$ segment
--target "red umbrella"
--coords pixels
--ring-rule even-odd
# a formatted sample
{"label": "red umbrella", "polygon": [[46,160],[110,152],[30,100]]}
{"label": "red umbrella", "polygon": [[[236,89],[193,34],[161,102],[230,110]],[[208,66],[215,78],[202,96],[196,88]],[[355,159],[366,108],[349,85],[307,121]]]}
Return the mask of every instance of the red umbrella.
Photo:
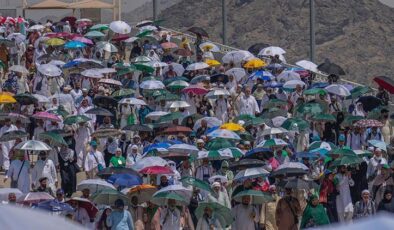
{"label": "red umbrella", "polygon": [[144,168],[143,169],[139,171],[139,173],[144,174],[172,174],[174,173],[171,168],[164,166],[152,166]]}
{"label": "red umbrella", "polygon": [[98,211],[97,207],[89,200],[87,199],[76,197],[75,197],[65,202],[68,203],[72,203],[73,201],[77,201],[79,206],[80,207],[84,208],[87,211],[90,218],[90,219],[94,219]]}
{"label": "red umbrella", "polygon": [[115,35],[112,39],[112,41],[123,41],[128,39],[129,37],[128,35],[122,34],[119,34]]}
{"label": "red umbrella", "polygon": [[172,42],[165,42],[160,44],[163,49],[167,49],[178,48],[178,45]]}
{"label": "red umbrella", "polygon": [[189,85],[189,86],[183,89],[182,92],[182,93],[186,93],[186,94],[190,93],[198,95],[203,95],[208,93],[210,91],[208,90],[203,87],[199,85]]}
{"label": "red umbrella", "polygon": [[387,90],[389,93],[394,94],[394,80],[388,77],[384,76],[378,76],[373,79],[379,86]]}
{"label": "red umbrella", "polygon": [[384,125],[380,122],[376,120],[370,119],[363,119],[361,120],[360,120],[355,123],[354,122],[354,126],[359,127],[383,127]]}
{"label": "red umbrella", "polygon": [[188,133],[193,132],[191,131],[193,130],[188,127],[182,126],[173,126],[175,127],[170,127],[164,130],[163,133],[179,133],[186,132]]}

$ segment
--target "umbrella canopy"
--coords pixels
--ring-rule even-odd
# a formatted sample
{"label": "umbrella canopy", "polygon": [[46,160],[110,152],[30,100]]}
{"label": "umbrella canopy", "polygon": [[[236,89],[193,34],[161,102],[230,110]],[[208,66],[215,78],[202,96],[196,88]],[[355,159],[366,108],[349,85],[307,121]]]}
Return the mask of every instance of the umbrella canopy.
{"label": "umbrella canopy", "polygon": [[190,107],[190,104],[185,101],[173,101],[175,102],[171,102],[171,105],[170,103],[169,108],[186,108]]}
{"label": "umbrella canopy", "polygon": [[242,159],[242,160],[235,162],[230,163],[230,164],[229,168],[233,170],[241,170],[249,168],[260,167],[264,166],[265,164],[265,162],[261,160],[255,159]]}
{"label": "umbrella canopy", "polygon": [[209,65],[204,62],[198,62],[191,64],[186,67],[186,70],[191,71],[193,71],[205,69],[210,67]]}
{"label": "umbrella canopy", "polygon": [[218,138],[216,138],[208,142],[207,146],[206,146],[208,150],[217,150],[227,148],[234,147],[234,143],[233,145],[228,139]]}
{"label": "umbrella canopy", "polygon": [[263,60],[256,58],[251,58],[253,59],[248,60],[244,65],[243,67],[249,69],[255,69],[263,67],[267,65]]}
{"label": "umbrella canopy", "polygon": [[52,148],[43,142],[42,141],[34,140],[29,140],[22,142],[17,145],[14,147],[15,149],[33,151],[48,151],[52,149]]}
{"label": "umbrella canopy", "polygon": [[80,41],[74,40],[73,41],[69,41],[66,43],[65,43],[64,47],[67,49],[78,49],[85,48],[86,46],[86,44]]}
{"label": "umbrella canopy", "polygon": [[336,76],[344,75],[346,74],[342,67],[334,63],[331,63],[329,59],[326,59],[325,62],[317,66],[317,69],[330,75],[338,75]]}
{"label": "umbrella canopy", "polygon": [[2,136],[1,134],[0,141],[3,142],[19,139],[17,138],[24,138],[29,136],[29,134],[23,131],[18,130],[14,130],[14,131],[5,132]]}
{"label": "umbrella canopy", "polygon": [[328,92],[324,89],[318,88],[312,88],[304,91],[304,95],[326,95],[327,93]]}
{"label": "umbrella canopy", "polygon": [[328,86],[325,89],[327,92],[335,95],[345,97],[350,96],[350,92],[345,86],[336,84],[332,84]]}
{"label": "umbrella canopy", "polygon": [[363,159],[358,156],[355,153],[354,156],[349,155],[345,155],[338,158],[333,161],[331,165],[332,167],[337,166],[346,166],[355,165],[359,164],[363,162]]}
{"label": "umbrella canopy", "polygon": [[264,130],[261,135],[265,136],[266,135],[274,135],[283,133],[287,133],[289,131],[283,128],[277,128],[273,127],[275,128],[269,128]]}
{"label": "umbrella canopy", "polygon": [[298,189],[302,189],[307,190],[311,189],[310,185],[307,181],[297,178],[289,180],[285,185],[285,188]]}
{"label": "umbrella canopy", "polygon": [[24,66],[18,65],[14,65],[10,67],[9,70],[10,71],[16,72],[24,74],[28,74],[29,72]]}
{"label": "umbrella canopy", "polygon": [[220,51],[219,47],[211,42],[204,42],[200,44],[199,47],[201,50],[205,51],[218,52]]}
{"label": "umbrella canopy", "polygon": [[157,191],[154,195],[154,197],[159,194],[162,193],[167,193],[176,194],[183,197],[187,200],[191,200],[190,199],[192,196],[192,190],[181,185],[170,185],[168,186],[163,188]]}
{"label": "umbrella canopy", "polygon": [[114,32],[120,34],[127,34],[131,32],[131,28],[126,22],[122,21],[114,21],[109,24],[109,29],[110,29]]}
{"label": "umbrella canopy", "polygon": [[32,117],[36,119],[47,120],[51,121],[60,122],[63,120],[56,115],[52,113],[46,112],[38,112],[34,114],[33,115]]}
{"label": "umbrella canopy", "polygon": [[114,174],[107,179],[108,182],[115,185],[125,187],[129,187],[142,184],[142,179],[141,177],[137,175],[123,174]]}
{"label": "umbrella canopy", "polygon": [[243,156],[244,155],[242,151],[239,149],[235,147],[230,147],[228,148],[224,148],[217,150],[203,151],[199,151],[198,153],[198,157],[196,158],[201,159],[208,158],[212,160],[228,159],[235,158],[239,158]]}
{"label": "umbrella canopy", "polygon": [[70,116],[69,116],[65,118],[63,123],[67,125],[70,125],[79,123],[83,123],[91,120],[90,118],[84,115],[72,115]]}
{"label": "umbrella canopy", "polygon": [[292,71],[284,71],[281,73],[276,77],[277,81],[282,83],[285,82],[292,80],[299,80],[299,81],[301,80],[300,76],[301,75],[296,72]]}
{"label": "umbrella canopy", "polygon": [[104,180],[100,179],[88,179],[80,182],[77,186],[77,191],[81,191],[88,188],[91,194],[97,193],[105,189],[116,189],[113,185],[109,183]]}
{"label": "umbrella canopy", "polygon": [[37,70],[44,75],[51,77],[56,77],[61,75],[62,74],[62,70],[56,66],[51,64],[43,64],[38,66]]}
{"label": "umbrella canopy", "polygon": [[218,126],[222,125],[222,121],[214,117],[205,117],[198,119],[195,123],[192,130],[197,131],[201,126],[202,121],[206,122],[208,128],[218,127]]}
{"label": "umbrella canopy", "polygon": [[83,71],[82,70],[81,75],[82,75],[86,77],[93,78],[101,78],[105,76],[97,69],[88,69]]}
{"label": "umbrella canopy", "polygon": [[383,127],[384,125],[380,122],[376,120],[370,119],[363,119],[361,120],[360,120],[355,123],[354,124],[355,127],[365,127],[363,128],[372,127]]}
{"label": "umbrella canopy", "polygon": [[118,52],[118,48],[116,46],[109,42],[99,42],[96,47],[97,47],[97,49],[106,51],[111,53],[115,53]]}
{"label": "umbrella canopy", "polygon": [[149,166],[144,168],[139,171],[140,174],[153,175],[159,175],[163,174],[167,175],[174,174],[174,171],[170,168],[167,166]]}
{"label": "umbrella canopy", "polygon": [[228,208],[216,202],[200,202],[198,205],[197,209],[195,210],[195,214],[198,219],[203,218],[204,218],[204,214],[206,209],[208,209],[212,210],[212,216],[217,219],[222,227],[222,229],[225,229],[225,227],[230,225],[233,221],[233,217],[231,213],[231,209]]}
{"label": "umbrella canopy", "polygon": [[10,193],[14,193],[17,199],[19,199],[23,194],[19,189],[15,188],[0,188],[0,202],[7,201],[8,201],[8,196]]}
{"label": "umbrella canopy", "polygon": [[237,82],[241,81],[241,80],[246,74],[246,73],[245,69],[241,68],[232,68],[228,70],[225,73],[225,75],[230,76],[234,76],[234,78],[235,78]]}
{"label": "umbrella canopy", "polygon": [[295,89],[298,84],[300,86],[303,87],[306,85],[303,81],[299,80],[290,80],[286,82],[283,86],[283,88],[294,89]]}
{"label": "umbrella canopy", "polygon": [[111,94],[112,96],[117,98],[128,97],[133,96],[135,94],[135,90],[131,89],[122,89],[115,91]]}
{"label": "umbrella canopy", "polygon": [[120,130],[116,129],[112,129],[112,128],[107,129],[101,128],[103,129],[98,129],[93,133],[91,135],[92,137],[103,138],[111,137],[115,137],[119,136],[122,132]]}
{"label": "umbrella canopy", "polygon": [[359,97],[363,95],[372,91],[372,90],[373,89],[368,86],[358,86],[350,90],[351,95],[346,98],[349,99],[354,99]]}
{"label": "umbrella canopy", "polygon": [[73,212],[74,210],[69,204],[57,201],[58,200],[48,200],[38,203],[36,207],[39,209],[48,211],[53,212]]}
{"label": "umbrella canopy", "polygon": [[84,35],[85,37],[94,38],[100,38],[105,36],[106,35],[99,31],[90,31],[88,32]]}
{"label": "umbrella canopy", "polygon": [[157,192],[151,197],[153,198],[149,201],[155,204],[160,206],[167,205],[169,199],[174,200],[175,200],[175,204],[178,206],[188,205],[189,204],[189,200],[188,200],[184,197],[180,195],[168,192],[157,193]]}
{"label": "umbrella canopy", "polygon": [[251,179],[259,177],[264,177],[269,175],[269,172],[261,167],[257,167],[253,168],[248,168],[244,170],[239,171],[236,175],[235,174],[234,180],[242,180],[240,181],[247,179]]}
{"label": "umbrella canopy", "polygon": [[146,125],[137,124],[133,125],[130,125],[126,126],[121,130],[127,130],[141,132],[152,132],[153,130],[150,126]]}
{"label": "umbrella canopy", "polygon": [[62,135],[52,131],[48,131],[39,134],[39,138],[42,140],[46,140],[46,139],[51,141],[53,143],[51,144],[62,145],[68,145],[66,141],[64,139]]}
{"label": "umbrella canopy", "polygon": [[317,65],[314,63],[310,61],[306,60],[302,60],[300,61],[299,61],[295,63],[296,65],[301,67],[312,72],[318,72]]}
{"label": "umbrella canopy", "polygon": [[114,204],[115,200],[120,199],[122,199],[126,205],[129,203],[129,198],[125,195],[118,191],[114,189],[105,189],[97,193],[92,195],[92,197],[90,198],[93,203],[100,205],[108,205],[110,206]]}
{"label": "umbrella canopy", "polygon": [[242,197],[245,196],[250,196],[251,198],[251,204],[261,205],[261,204],[270,202],[274,200],[274,199],[271,194],[264,192],[256,190],[245,190],[238,193],[234,196],[231,198],[234,199],[236,201],[241,203],[242,201]]}
{"label": "umbrella canopy", "polygon": [[76,202],[78,203],[78,207],[80,207],[84,208],[87,212],[90,218],[90,219],[94,219],[99,210],[97,208],[90,200],[83,198],[78,197],[74,197],[69,200],[65,202],[67,203],[71,203]]}
{"label": "umbrella canopy", "polygon": [[1,93],[0,94],[0,104],[8,104],[15,103],[17,102],[15,98],[8,94],[4,92],[3,92]]}
{"label": "umbrella canopy", "polygon": [[146,90],[150,90],[163,89],[165,88],[165,86],[161,81],[155,80],[146,80],[148,81],[143,81],[140,85],[139,87],[142,89]]}
{"label": "umbrella canopy", "polygon": [[356,103],[362,103],[364,111],[367,112],[369,112],[373,110],[378,107],[383,105],[383,101],[380,99],[374,96],[363,96],[358,99]]}
{"label": "umbrella canopy", "polygon": [[186,93],[187,94],[191,93],[197,95],[204,95],[208,93],[209,91],[203,87],[199,85],[191,85],[187,86],[188,87],[182,89],[182,93]]}
{"label": "umbrella canopy", "polygon": [[384,76],[378,76],[373,79],[378,85],[389,92],[389,93],[394,94],[394,80],[392,78]]}
{"label": "umbrella canopy", "polygon": [[169,163],[167,161],[160,157],[156,157],[152,156],[154,157],[145,157],[139,160],[138,162],[133,165],[132,164],[132,169],[139,171],[145,168],[153,166],[165,166]]}
{"label": "umbrella canopy", "polygon": [[184,143],[180,144],[175,144],[169,147],[168,150],[168,151],[173,152],[187,154],[194,154],[198,153],[199,150],[198,149],[196,146],[188,144],[183,144]]}
{"label": "umbrella canopy", "polygon": [[127,195],[131,198],[135,196],[138,198],[138,203],[140,204],[151,200],[154,193],[155,194],[157,191],[157,187],[147,184],[144,184],[140,185],[134,186],[129,189],[128,188]]}
{"label": "umbrella canopy", "polygon": [[331,114],[317,114],[313,116],[312,119],[316,121],[334,122],[336,122],[336,120],[337,120],[335,116]]}
{"label": "umbrella canopy", "polygon": [[116,174],[126,174],[135,175],[139,175],[138,172],[130,168],[114,167],[106,167],[106,168],[102,170],[98,173],[97,172],[97,176],[103,179],[106,179],[110,177],[111,175]]}
{"label": "umbrella canopy", "polygon": [[102,116],[108,116],[110,117],[115,116],[108,110],[103,108],[97,107],[90,109],[85,112],[87,114],[92,114]]}
{"label": "umbrella canopy", "polygon": [[57,38],[51,38],[45,41],[45,43],[46,45],[51,46],[60,46],[65,44],[65,41],[63,39]]}
{"label": "umbrella canopy", "polygon": [[214,89],[210,91],[206,94],[206,97],[210,99],[216,99],[220,97],[221,96],[226,97],[230,96],[230,92],[226,89],[223,89],[218,88]]}
{"label": "umbrella canopy", "polygon": [[288,143],[281,139],[275,138],[273,139],[265,140],[261,142],[261,143],[257,145],[257,147],[268,148],[270,148],[280,146],[284,146],[288,145]]}
{"label": "umbrella canopy", "polygon": [[181,90],[189,86],[189,83],[185,81],[181,80],[178,80],[174,81],[167,85],[167,88],[171,90]]}
{"label": "umbrella canopy", "polygon": [[374,140],[368,140],[368,143],[373,146],[377,148],[379,148],[384,151],[387,152],[387,145],[384,141]]}
{"label": "umbrella canopy", "polygon": [[108,96],[95,96],[93,100],[93,104],[99,107],[108,108],[115,108],[118,103],[118,101],[112,97]]}
{"label": "umbrella canopy", "polygon": [[185,187],[190,186],[192,186],[209,192],[213,192],[213,191],[210,185],[206,182],[193,177],[184,177],[180,180]]}
{"label": "umbrella canopy", "polygon": [[118,102],[120,103],[118,104],[122,104],[137,105],[147,105],[145,101],[140,99],[134,98],[124,98]]}
{"label": "umbrella canopy", "polygon": [[272,173],[270,174],[273,176],[284,175],[289,177],[293,176],[297,176],[307,174],[307,172],[309,169],[308,167],[301,163],[297,162],[288,162],[281,165]]}
{"label": "umbrella canopy", "polygon": [[234,132],[224,129],[217,129],[207,134],[208,137],[211,138],[221,138],[228,139],[239,140],[241,139],[239,135]]}
{"label": "umbrella canopy", "polygon": [[107,30],[109,29],[109,25],[107,24],[96,24],[89,28],[90,31],[95,30]]}
{"label": "umbrella canopy", "polygon": [[258,55],[263,56],[269,56],[282,55],[286,53],[286,51],[280,47],[274,46],[270,46],[265,48],[264,48],[260,51]]}
{"label": "umbrella canopy", "polygon": [[245,130],[241,125],[234,123],[226,123],[222,125],[221,124],[220,129],[224,129],[232,131],[238,131],[245,132]]}
{"label": "umbrella canopy", "polygon": [[308,114],[313,115],[327,112],[327,107],[326,105],[314,102],[307,102],[309,103],[304,103],[295,107],[295,109],[297,113],[302,114]]}
{"label": "umbrella canopy", "polygon": [[329,151],[336,149],[336,145],[335,144],[331,142],[319,141],[314,141],[316,142],[312,142],[308,147],[309,152],[310,151],[316,149],[325,149]]}
{"label": "umbrella canopy", "polygon": [[55,198],[45,192],[29,192],[29,193],[22,195],[18,200],[17,198],[17,203],[30,204],[36,204],[43,201],[49,200],[53,200]]}
{"label": "umbrella canopy", "polygon": [[18,94],[14,96],[15,99],[19,104],[23,105],[27,105],[34,104],[38,102],[38,99],[36,98],[31,94],[27,93],[21,93],[23,94]]}
{"label": "umbrella canopy", "polygon": [[258,55],[261,50],[265,48],[270,46],[269,44],[265,43],[256,43],[252,45],[248,48],[248,51],[255,55]]}

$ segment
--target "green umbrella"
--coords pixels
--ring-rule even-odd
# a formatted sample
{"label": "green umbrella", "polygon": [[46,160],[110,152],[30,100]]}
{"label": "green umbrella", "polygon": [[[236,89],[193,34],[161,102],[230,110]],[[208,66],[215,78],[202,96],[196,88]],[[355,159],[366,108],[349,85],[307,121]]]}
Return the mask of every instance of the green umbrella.
{"label": "green umbrella", "polygon": [[231,198],[238,202],[242,202],[242,197],[245,196],[249,196],[252,198],[251,201],[252,204],[261,204],[273,201],[274,200],[271,194],[256,190],[245,190],[243,191],[238,193],[234,196]]}
{"label": "green umbrella", "polygon": [[19,104],[23,105],[27,105],[34,104],[38,102],[38,99],[34,97],[34,96],[29,93],[21,93],[23,94],[18,94],[14,96],[14,97]]}
{"label": "green umbrella", "polygon": [[316,121],[334,122],[336,122],[336,117],[331,114],[317,114],[313,116],[312,119]]}
{"label": "green umbrella", "polygon": [[138,70],[142,72],[151,73],[152,73],[156,70],[153,67],[146,65],[138,63],[134,63],[133,66],[134,66],[136,70]]}
{"label": "green umbrella", "polygon": [[364,117],[360,116],[348,115],[347,117],[346,115],[342,123],[343,126],[352,126],[353,124],[354,123],[360,120],[364,119]]}
{"label": "green umbrella", "polygon": [[62,116],[64,118],[68,116],[69,114],[64,108],[61,104],[57,109],[47,111],[50,113],[51,113]]}
{"label": "green umbrella", "polygon": [[141,32],[136,35],[135,36],[135,37],[142,38],[152,34],[154,32],[151,30],[146,30],[142,32]]}
{"label": "green umbrella", "polygon": [[173,82],[174,81],[183,80],[181,81],[189,82],[189,79],[185,77],[181,76],[177,77],[174,77],[168,78],[162,82],[166,85],[167,85]]}
{"label": "green umbrella", "polygon": [[[210,209],[212,210],[212,214],[214,218],[218,219],[220,223],[222,228],[220,229],[224,229],[228,226],[233,222],[233,217],[230,209],[216,202],[200,202],[198,205],[197,209],[195,210],[195,214],[198,219],[203,218],[205,209],[209,208]],[[218,229],[220,228],[216,228],[214,229]]]}
{"label": "green umbrella", "polygon": [[96,24],[89,28],[90,31],[95,30],[107,30],[109,29],[109,25],[107,24]]}
{"label": "green umbrella", "polygon": [[346,97],[348,99],[354,99],[359,97],[367,93],[372,91],[372,89],[368,86],[358,86],[354,88],[349,92],[352,94]]}
{"label": "green umbrella", "polygon": [[180,96],[175,94],[169,93],[167,93],[156,97],[155,100],[157,102],[164,100],[167,101],[176,101],[180,100]]}
{"label": "green umbrella", "polygon": [[127,196],[120,192],[114,189],[105,189],[103,190],[102,190],[98,193],[93,194],[90,199],[93,202],[98,205],[107,205],[112,206],[117,199],[121,199],[124,201],[125,205],[128,205],[129,201],[129,199]]}
{"label": "green umbrella", "polygon": [[323,148],[329,150],[329,149],[333,150],[337,148],[335,144],[331,142],[317,141],[315,141],[311,143],[308,147],[309,152],[311,150],[312,150],[320,148]]}
{"label": "green umbrella", "polygon": [[327,110],[326,106],[325,106],[322,104],[314,102],[308,102],[310,103],[305,103],[301,104],[295,108],[296,112],[300,114],[317,114],[326,112]]}
{"label": "green umbrella", "polygon": [[167,85],[167,88],[171,90],[181,90],[189,86],[189,85],[190,84],[185,81],[181,80],[177,80],[175,81],[174,81]]}
{"label": "green umbrella", "polygon": [[265,105],[264,103],[264,108],[266,109],[280,106],[284,106],[288,104],[287,101],[282,100],[278,99],[270,99]]}
{"label": "green umbrella", "polygon": [[94,30],[93,30],[91,31],[90,31],[84,35],[85,37],[92,38],[100,38],[105,36],[106,35],[102,33],[102,32]]}
{"label": "green umbrella", "polygon": [[129,125],[124,127],[122,130],[126,130],[142,132],[152,132],[153,130],[149,125],[141,124],[136,124],[132,125]]}
{"label": "green umbrella", "polygon": [[281,116],[286,117],[287,115],[287,111],[275,107],[270,109],[266,112],[264,112],[261,116],[262,118],[269,119],[276,118],[274,117]]}
{"label": "green umbrella", "polygon": [[245,155],[244,154],[239,148],[234,147],[230,147],[228,148],[224,148],[217,150],[202,151],[198,152],[198,159],[208,158],[212,160],[217,160],[233,158],[239,158]]}
{"label": "green umbrella", "polygon": [[132,73],[137,70],[133,67],[129,67],[127,68],[121,68],[118,70],[117,71],[117,76],[122,76],[127,74]]}
{"label": "green umbrella", "polygon": [[197,113],[195,114],[194,114],[187,116],[184,118],[183,119],[181,124],[182,126],[186,126],[187,124],[188,119],[191,118],[193,121],[193,123],[200,119],[204,117],[203,115]]}
{"label": "green umbrella", "polygon": [[162,80],[158,77],[152,76],[153,75],[149,76],[148,76],[141,79],[142,83],[144,81],[155,80],[160,81]]}
{"label": "green umbrella", "polygon": [[176,205],[179,206],[187,205],[190,203],[185,198],[175,193],[169,192],[162,192],[158,193],[155,193],[152,198],[151,201],[153,203],[157,205],[162,206],[167,205],[169,199],[172,199],[176,201]]}
{"label": "green umbrella", "polygon": [[257,118],[250,120],[246,121],[244,127],[245,125],[245,127],[250,125],[253,126],[261,125],[261,124],[269,122],[267,121],[268,120],[262,117],[257,117]]}
{"label": "green umbrella", "polygon": [[216,138],[210,141],[209,141],[206,147],[209,150],[218,150],[224,148],[234,147],[234,146],[231,142],[226,139],[220,138]]}
{"label": "green umbrella", "polygon": [[241,137],[241,140],[246,141],[254,141],[255,139],[249,132],[245,131],[246,132],[241,132],[237,131],[236,133]]}
{"label": "green umbrella", "polygon": [[163,122],[167,122],[175,120],[183,117],[183,114],[179,112],[172,112],[174,113],[170,113],[161,117],[160,118],[158,121],[159,123]]}
{"label": "green umbrella", "polygon": [[135,92],[135,90],[131,89],[122,89],[118,90],[112,93],[112,96],[115,97],[120,97],[133,96]]}
{"label": "green umbrella", "polygon": [[327,155],[332,156],[357,156],[357,155],[354,151],[349,148],[338,148],[336,149],[335,149],[330,153]]}
{"label": "green umbrella", "polygon": [[304,91],[304,95],[318,95],[316,94],[322,95],[326,95],[327,93],[328,92],[324,89],[318,88],[311,88],[313,89],[309,89]]}
{"label": "green umbrella", "polygon": [[331,165],[332,167],[337,166],[346,166],[359,164],[363,162],[363,159],[357,156],[358,155],[352,156],[346,155],[344,156],[334,160]]}
{"label": "green umbrella", "polygon": [[73,115],[66,117],[66,118],[63,123],[67,125],[71,125],[73,124],[86,122],[91,120],[91,119],[84,115]]}
{"label": "green umbrella", "polygon": [[0,138],[0,141],[3,142],[14,140],[19,139],[17,138],[22,138],[30,136],[29,135],[29,134],[23,131],[18,130],[14,130],[14,131],[5,132]]}
{"label": "green umbrella", "polygon": [[185,187],[190,186],[192,186],[209,192],[213,192],[210,185],[206,182],[193,177],[184,177],[180,180]]}
{"label": "green umbrella", "polygon": [[247,114],[242,114],[240,115],[236,117],[235,117],[234,121],[237,122],[240,120],[242,120],[246,122],[250,121],[257,118],[253,115]]}
{"label": "green umbrella", "polygon": [[66,141],[64,140],[63,136],[55,132],[47,131],[49,132],[44,132],[39,135],[40,139],[44,140],[47,139],[51,141],[55,144],[62,145],[67,145]]}
{"label": "green umbrella", "polygon": [[290,131],[298,131],[305,130],[309,128],[309,124],[307,121],[300,118],[294,117],[295,118],[290,118],[285,120],[281,127],[286,129]]}

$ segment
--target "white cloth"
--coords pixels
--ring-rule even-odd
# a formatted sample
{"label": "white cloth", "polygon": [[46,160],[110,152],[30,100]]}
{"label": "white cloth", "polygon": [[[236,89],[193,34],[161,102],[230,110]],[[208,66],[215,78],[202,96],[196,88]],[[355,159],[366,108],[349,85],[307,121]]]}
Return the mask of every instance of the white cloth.
{"label": "white cloth", "polygon": [[379,158],[375,156],[369,160],[367,170],[367,178],[372,177],[370,176],[375,176],[380,174],[380,167],[388,163],[386,159],[382,157]]}
{"label": "white cloth", "polygon": [[128,148],[127,156],[126,161],[126,167],[130,168],[133,165],[139,161],[142,157],[142,155],[138,153],[137,154],[133,154],[131,149],[131,146],[134,144],[130,144]]}
{"label": "white cloth", "polygon": [[341,174],[337,174],[335,177],[338,179],[337,190],[339,191],[339,195],[336,198],[336,206],[338,215],[343,215],[346,213],[352,213],[353,211],[353,206],[350,191],[350,186],[354,186],[354,182],[352,179],[345,175]]}
{"label": "white cloth", "polygon": [[244,114],[255,115],[255,113],[259,113],[260,111],[257,102],[254,97],[250,95],[249,97],[244,96],[240,97],[239,106],[240,110],[240,114]]}
{"label": "white cloth", "polygon": [[160,213],[160,225],[162,226],[162,230],[176,230],[181,229],[181,224],[180,220],[181,218],[180,214],[181,214],[179,210],[176,208],[173,210],[168,209],[170,208],[163,208]]}
{"label": "white cloth", "polygon": [[39,179],[43,177],[47,177],[48,179],[48,186],[51,187],[52,191],[56,191],[56,187],[54,183],[58,181],[57,176],[57,174],[55,166],[52,160],[48,159],[44,160],[46,161],[41,160],[37,160],[37,161],[32,171],[32,182],[35,187],[39,187]]}
{"label": "white cloth", "polygon": [[[98,167],[98,164],[101,164],[105,169],[105,163],[104,158],[102,153],[98,151],[92,152],[93,151],[89,151],[89,152],[86,156],[84,164],[84,170],[88,172]],[[97,157],[97,162],[96,160]]]}
{"label": "white cloth", "polygon": [[226,123],[228,119],[228,108],[230,107],[228,101],[227,103],[227,99],[221,98],[220,98],[216,100],[215,105],[215,113],[216,117],[224,123]]}
{"label": "white cloth", "polygon": [[84,226],[85,227],[89,227],[90,225],[90,218],[86,209],[82,207],[77,207],[79,208],[75,209],[73,219],[77,222]]}
{"label": "white cloth", "polygon": [[[201,217],[198,221],[197,225],[196,230],[219,230],[223,229],[221,225],[219,220],[217,218],[213,217],[211,218],[207,218]],[[211,228],[212,226],[213,228],[213,229]]]}
{"label": "white cloth", "polygon": [[363,145],[365,144],[364,142],[365,138],[363,134],[357,134],[354,132],[352,132],[347,135],[347,141],[346,145],[352,149],[355,150],[362,150]]}
{"label": "white cloth", "polygon": [[212,166],[211,165],[207,166],[206,165],[202,165],[198,167],[197,166],[196,172],[196,176],[194,176],[198,179],[203,180],[207,182],[209,177],[213,176],[214,170]]}
{"label": "white cloth", "polygon": [[[28,161],[22,161],[18,159],[11,161],[11,163],[9,169],[7,173],[6,178],[10,178],[15,181],[18,180],[17,184],[17,188],[23,193],[28,193],[30,190],[30,174],[29,176],[30,162]],[[20,172],[19,179],[18,177],[19,171]]]}
{"label": "white cloth", "polygon": [[[248,205],[238,204],[231,210],[234,218],[234,222],[232,224],[232,229],[255,230],[255,222],[257,223],[259,220],[259,215],[260,217],[258,210],[252,205]],[[252,218],[253,213],[254,214],[254,218]]]}
{"label": "white cloth", "polygon": [[88,123],[87,122],[85,126],[80,126],[76,131],[74,135],[75,141],[75,151],[77,158],[77,164],[81,167],[82,167],[84,159],[85,159],[86,151],[86,147],[90,140],[90,136],[92,132],[93,131]]}
{"label": "white cloth", "polygon": [[216,202],[228,208],[231,208],[231,205],[229,197],[227,192],[223,187],[218,193],[214,192],[213,193],[209,193],[207,197],[208,202]]}
{"label": "white cloth", "polygon": [[[2,154],[0,154],[0,162],[4,170],[8,170],[10,165],[9,158],[9,153],[12,147],[14,146],[15,142],[16,141],[8,141],[6,142],[1,142],[0,141]],[[10,126],[5,126],[1,127],[0,132],[0,137],[4,135],[4,133],[11,132],[9,131],[14,131],[18,130],[16,126],[11,124]]]}

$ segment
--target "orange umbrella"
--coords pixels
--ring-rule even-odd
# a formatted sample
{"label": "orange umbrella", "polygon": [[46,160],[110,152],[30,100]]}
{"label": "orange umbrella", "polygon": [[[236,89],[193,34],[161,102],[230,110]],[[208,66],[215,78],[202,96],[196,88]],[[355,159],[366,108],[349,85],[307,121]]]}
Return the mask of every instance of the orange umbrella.
{"label": "orange umbrella", "polygon": [[226,123],[220,126],[221,129],[224,129],[232,131],[239,131],[244,132],[245,130],[241,125],[234,123]]}
{"label": "orange umbrella", "polygon": [[152,199],[153,194],[157,191],[157,187],[152,185],[146,184],[141,184],[143,185],[138,185],[131,188],[127,194],[129,197],[133,197],[134,196],[138,197],[138,203],[143,203]]}

